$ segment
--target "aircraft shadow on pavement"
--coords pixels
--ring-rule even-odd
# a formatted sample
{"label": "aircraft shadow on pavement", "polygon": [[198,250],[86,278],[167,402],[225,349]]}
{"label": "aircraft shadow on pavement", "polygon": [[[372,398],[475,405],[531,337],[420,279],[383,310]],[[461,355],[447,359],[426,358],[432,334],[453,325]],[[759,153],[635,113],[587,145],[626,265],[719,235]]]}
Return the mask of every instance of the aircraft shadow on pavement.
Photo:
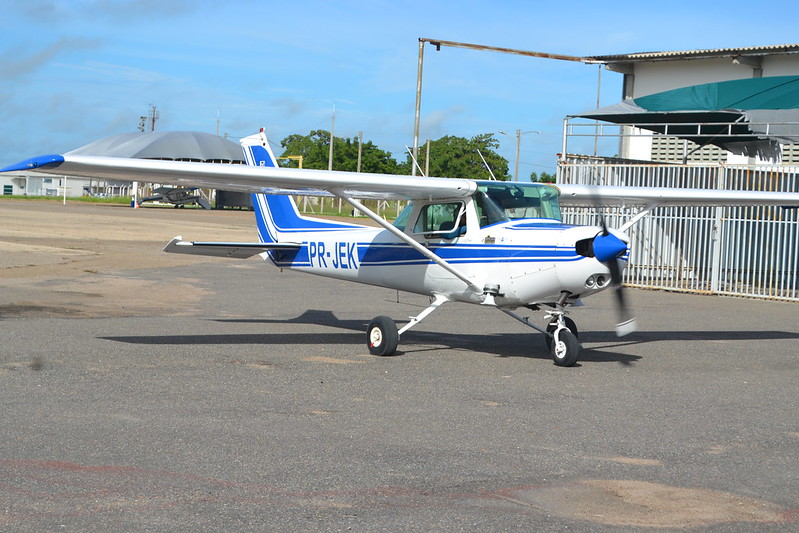
{"label": "aircraft shadow on pavement", "polygon": [[[218,319],[212,320],[221,323],[256,324],[278,324],[282,325],[299,324],[330,327],[349,331],[336,333],[303,331],[285,332],[114,336],[106,336],[101,339],[134,344],[155,345],[212,345],[255,344],[270,345],[363,344],[367,321],[359,319],[338,319],[331,310],[309,310],[296,317],[287,319],[266,318]],[[583,345],[580,361],[630,363],[640,360],[641,356],[615,352],[614,348],[668,341],[741,341],[799,339],[799,333],[778,331],[740,331],[640,331],[623,338],[618,338],[613,331],[591,331],[581,333],[580,338]],[[522,332],[517,334],[497,333],[447,333],[412,330],[404,334],[397,354],[439,350],[443,348],[491,353],[501,357],[521,357],[546,359],[551,357],[541,334]],[[598,343],[602,346],[589,346]]]}

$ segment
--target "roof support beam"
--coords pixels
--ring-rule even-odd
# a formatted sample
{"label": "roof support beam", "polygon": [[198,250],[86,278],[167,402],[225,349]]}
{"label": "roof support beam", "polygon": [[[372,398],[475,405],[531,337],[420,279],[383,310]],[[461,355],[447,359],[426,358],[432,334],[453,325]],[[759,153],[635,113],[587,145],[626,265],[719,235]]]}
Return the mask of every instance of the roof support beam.
{"label": "roof support beam", "polygon": [[419,42],[428,42],[435,46],[438,52],[442,46],[471,49],[485,51],[492,51],[533,57],[581,62],[585,62],[586,58],[560,54],[555,54],[515,49],[483,45],[450,41],[425,38],[420,38]]}

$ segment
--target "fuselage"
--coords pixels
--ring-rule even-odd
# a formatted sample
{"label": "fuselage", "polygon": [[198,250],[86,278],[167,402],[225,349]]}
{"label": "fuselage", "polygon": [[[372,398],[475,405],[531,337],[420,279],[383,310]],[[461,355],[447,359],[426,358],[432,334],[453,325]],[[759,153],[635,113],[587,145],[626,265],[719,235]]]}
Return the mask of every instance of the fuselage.
{"label": "fuselage", "polygon": [[[526,211],[521,203],[536,203],[538,212],[558,218],[536,217],[509,219],[510,208],[484,193],[502,186],[491,181],[489,186],[471,198],[412,203],[395,223],[396,227],[465,275],[476,287],[499,286],[494,302],[499,306],[514,307],[552,303],[558,300],[564,291],[574,298],[587,296],[608,287],[610,275],[607,267],[595,259],[579,254],[575,243],[594,237],[602,230],[598,227],[565,225],[559,219],[559,213],[542,204],[553,202],[556,210],[557,192],[551,198],[527,184],[520,194],[517,209],[520,215],[533,214],[529,205]],[[428,295],[441,294],[452,300],[482,303],[485,296],[386,229],[361,226],[342,225],[339,229],[294,231],[290,238],[302,246],[296,251],[271,251],[267,256],[277,266],[329,277]]]}

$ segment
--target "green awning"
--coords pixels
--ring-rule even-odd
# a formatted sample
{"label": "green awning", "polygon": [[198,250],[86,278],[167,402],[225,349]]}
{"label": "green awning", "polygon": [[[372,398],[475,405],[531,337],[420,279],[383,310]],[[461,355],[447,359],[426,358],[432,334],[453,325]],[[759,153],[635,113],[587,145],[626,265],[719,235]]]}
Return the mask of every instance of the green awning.
{"label": "green awning", "polygon": [[778,76],[718,82],[685,87],[632,99],[613,105],[576,115],[576,117],[630,125],[668,135],[690,140],[700,145],[712,144],[734,153],[750,156],[757,155],[767,159],[779,159],[779,143],[799,143],[799,76]]}
{"label": "green awning", "polygon": [[671,112],[688,110],[701,111],[770,109],[799,109],[799,76],[778,76],[735,80],[697,85],[671,90],[641,97],[634,99],[635,104],[648,111]]}

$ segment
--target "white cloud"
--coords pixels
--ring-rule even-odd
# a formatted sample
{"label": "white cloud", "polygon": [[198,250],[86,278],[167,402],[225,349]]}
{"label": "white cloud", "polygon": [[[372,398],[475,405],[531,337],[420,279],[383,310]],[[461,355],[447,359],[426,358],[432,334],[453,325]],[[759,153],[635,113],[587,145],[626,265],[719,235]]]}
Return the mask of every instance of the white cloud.
{"label": "white cloud", "polygon": [[87,39],[79,37],[62,37],[54,43],[32,52],[27,51],[27,47],[17,46],[5,50],[0,56],[0,77],[6,81],[13,80],[47,66],[55,59],[73,52],[91,49],[99,46],[100,41],[93,39]]}

